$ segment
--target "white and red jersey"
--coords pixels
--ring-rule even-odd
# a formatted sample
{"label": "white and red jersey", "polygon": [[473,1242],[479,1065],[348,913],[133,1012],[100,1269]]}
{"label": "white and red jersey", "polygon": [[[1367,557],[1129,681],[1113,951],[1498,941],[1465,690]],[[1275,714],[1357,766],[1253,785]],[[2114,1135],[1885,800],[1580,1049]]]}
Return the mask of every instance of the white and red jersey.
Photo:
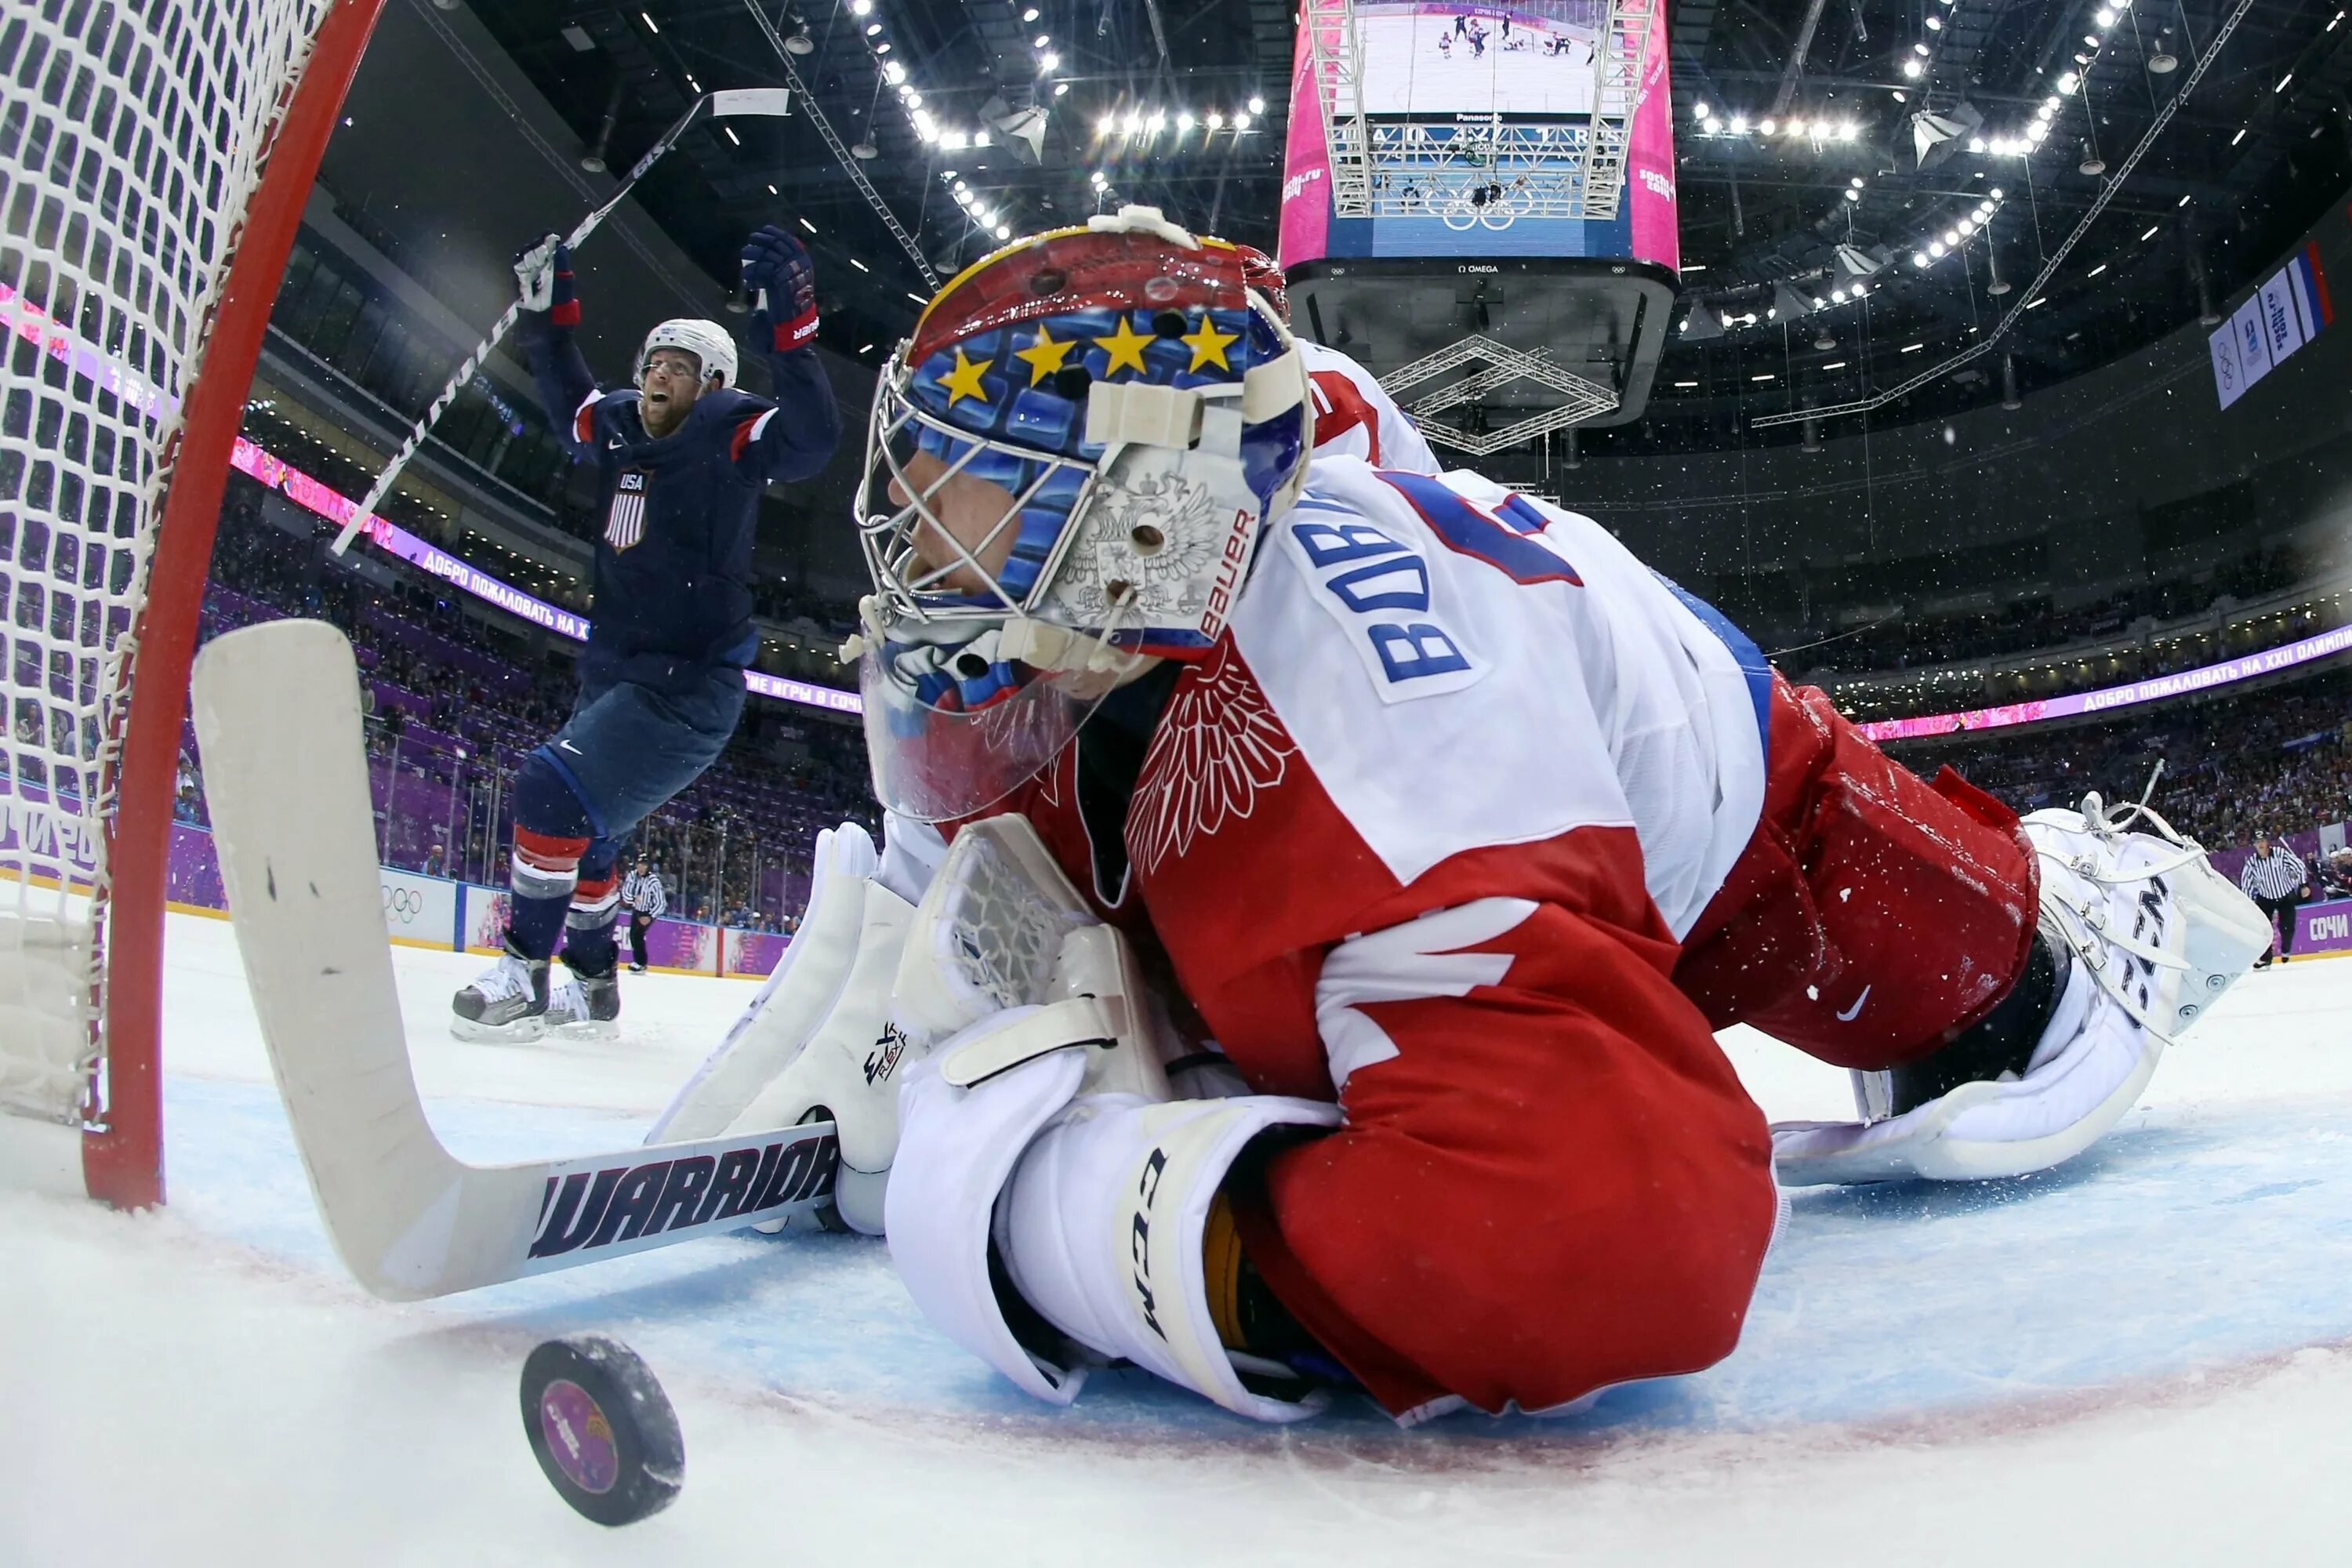
{"label": "white and red jersey", "polygon": [[1983,1014],[2021,969],[2033,933],[2032,871],[2007,812],[1955,780],[1929,787],[1882,756],[1814,692],[1794,693],[1721,617],[1649,571],[1601,526],[1461,472],[1430,477],[1322,454],[1297,506],[1273,521],[1221,640],[1178,676],[1151,730],[1115,846],[1090,837],[1075,746],[995,810],[1019,810],[1107,917],[1161,950],[1198,1021],[1256,1092],[1338,1100],[1340,1128],[1281,1150],[1225,1190],[1250,1263],[1310,1332],[1401,1416],[1460,1399],[1487,1410],[1550,1408],[1614,1382],[1698,1370],[1734,1346],[1778,1211],[1768,1130],[1710,1032],[1742,1017],[1842,1065],[1878,1067],[1916,1057]]}
{"label": "white and red jersey", "polygon": [[[1138,792],[1128,831],[1142,875],[1210,849],[1228,817],[1248,816],[1259,793],[1286,778],[1310,780],[1333,810],[1331,851],[1369,852],[1392,886],[1409,886],[1459,856],[1498,846],[1538,844],[1586,827],[1631,827],[1641,847],[1643,889],[1677,937],[1686,931],[1754,831],[1764,792],[1761,718],[1770,674],[1751,643],[1663,581],[1592,521],[1528,500],[1464,471],[1435,478],[1325,456],[1318,459],[1303,500],[1272,527],[1223,647],[1179,689]],[[1255,727],[1263,710],[1289,740],[1278,763]]]}
{"label": "white and red jersey", "polygon": [[1314,457],[1344,456],[1362,458],[1376,467],[1435,474],[1444,467],[1414,425],[1369,371],[1344,353],[1301,338],[1296,341],[1310,376],[1315,423],[1313,440]]}

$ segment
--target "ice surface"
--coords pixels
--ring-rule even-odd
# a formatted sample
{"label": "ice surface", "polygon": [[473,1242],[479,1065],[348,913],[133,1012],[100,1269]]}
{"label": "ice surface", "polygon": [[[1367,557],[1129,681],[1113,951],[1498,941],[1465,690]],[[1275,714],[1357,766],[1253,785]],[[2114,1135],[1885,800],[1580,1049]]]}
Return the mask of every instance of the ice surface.
{"label": "ice surface", "polygon": [[[876,1243],[817,1233],[696,1243],[432,1303],[377,1304],[342,1279],[318,1226],[268,1073],[227,926],[172,916],[167,1004],[170,1210],[129,1219],[76,1203],[1,1195],[0,1563],[696,1563],[726,1552],[852,1563],[1391,1561],[1452,1552],[1486,1561],[1816,1562],[1892,1531],[1898,1562],[2320,1560],[2352,1521],[2338,1477],[2352,1456],[2352,963],[2308,962],[2252,976],[2162,1066],[2147,1102],[2084,1161],[2028,1182],[1801,1193],[1790,1240],[1768,1267],[1738,1353],[1704,1375],[1616,1391],[1572,1422],[1450,1420],[1402,1433],[1363,1407],[1280,1434],[1258,1430],[1131,1375],[1099,1378],[1066,1414],[1024,1402],[914,1316]],[[441,1135],[471,1160],[581,1151],[633,1141],[751,992],[749,984],[630,975],[625,1040],[495,1047],[449,1040],[442,1009],[481,960],[403,949],[396,957],[420,1084]],[[650,1360],[680,1408],[689,1467],[680,1503],[646,1525],[610,1534],[571,1515],[539,1477],[521,1436],[514,1378],[532,1342],[583,1328],[617,1333]],[[1846,1078],[1759,1036],[1726,1040],[1750,1089],[1777,1118],[1845,1114]]]}

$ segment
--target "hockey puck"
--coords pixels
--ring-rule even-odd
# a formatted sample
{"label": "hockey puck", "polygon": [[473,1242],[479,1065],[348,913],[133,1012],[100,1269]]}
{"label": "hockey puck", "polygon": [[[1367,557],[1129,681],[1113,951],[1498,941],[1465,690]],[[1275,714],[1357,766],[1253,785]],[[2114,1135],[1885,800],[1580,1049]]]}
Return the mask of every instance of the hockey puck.
{"label": "hockey puck", "polygon": [[650,1369],[637,1354],[615,1339],[601,1334],[581,1334],[542,1342],[524,1362],[520,1382],[520,1405],[527,1436],[541,1470],[562,1499],[580,1514],[602,1525],[621,1526],[649,1517],[670,1504],[682,1486],[684,1465],[682,1436],[672,1406]]}

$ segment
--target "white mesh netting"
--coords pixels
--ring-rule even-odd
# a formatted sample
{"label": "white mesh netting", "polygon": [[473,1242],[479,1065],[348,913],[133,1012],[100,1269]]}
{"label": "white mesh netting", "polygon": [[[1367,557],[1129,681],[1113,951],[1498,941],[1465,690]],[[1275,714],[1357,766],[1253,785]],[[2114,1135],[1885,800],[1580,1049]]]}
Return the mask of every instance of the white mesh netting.
{"label": "white mesh netting", "polygon": [[148,590],[147,572],[175,435],[269,134],[332,0],[12,0],[0,10],[0,608],[6,731],[0,747],[0,1108],[67,1121],[81,1117],[104,1043],[99,975],[113,775],[136,658],[129,633]]}

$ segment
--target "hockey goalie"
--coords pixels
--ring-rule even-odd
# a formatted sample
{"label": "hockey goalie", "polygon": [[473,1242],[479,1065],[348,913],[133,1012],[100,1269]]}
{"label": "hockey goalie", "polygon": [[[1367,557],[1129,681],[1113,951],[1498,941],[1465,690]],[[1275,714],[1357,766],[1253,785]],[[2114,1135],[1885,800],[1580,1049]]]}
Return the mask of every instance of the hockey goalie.
{"label": "hockey goalie", "polygon": [[[1263,258],[1135,209],[1011,245],[943,289],[879,378],[857,521],[872,577],[856,657],[885,847],[852,826],[821,836],[811,905],[783,964],[653,1131],[666,1149],[751,1150],[804,1122],[838,1139],[828,1219],[887,1239],[909,1295],[940,1330],[1041,1400],[1070,1402],[1091,1367],[1127,1360],[1245,1416],[1286,1422],[1358,1388],[1403,1421],[1454,1408],[1557,1412],[1614,1383],[1698,1371],[1731,1352],[1791,1184],[2019,1175],[2077,1156],[2129,1110],[2169,1044],[2264,950],[2261,914],[2158,818],[2137,808],[2012,812],[1950,771],[1926,782],[1886,759],[1814,690],[1791,687],[1738,630],[1589,520],[1436,465],[1368,377],[1293,342]],[[1854,1074],[1853,1121],[1768,1127],[1712,1037],[1741,1022]],[[510,1230],[527,1240],[544,1198],[519,1176]]]}
{"label": "hockey goalie", "polygon": [[[839,1124],[841,1216],[887,1242],[909,1293],[939,1328],[1040,1399],[1070,1401],[1089,1366],[1126,1359],[1243,1415],[1287,1421],[1358,1385],[1401,1420],[1454,1407],[1555,1411],[1616,1382],[1700,1370],[1728,1353],[1785,1206],[1780,1184],[2021,1174],[2079,1154],[2134,1103],[2163,1050],[2263,950],[2259,913],[2152,813],[2011,812],[1949,771],[1927,783],[1885,758],[1815,690],[1792,688],[1720,614],[1652,572],[1602,527],[1476,478],[1381,467],[1313,440],[1338,401],[1310,375],[1252,256],[1133,210],[1009,247],[941,291],[880,381],[859,521],[875,590],[864,605],[860,679],[876,786],[891,816],[887,853],[846,827],[820,845],[822,880],[791,963],[665,1119],[672,1139],[826,1116]],[[1857,1121],[1769,1128],[1711,1037],[1742,1021],[1854,1074]]]}

